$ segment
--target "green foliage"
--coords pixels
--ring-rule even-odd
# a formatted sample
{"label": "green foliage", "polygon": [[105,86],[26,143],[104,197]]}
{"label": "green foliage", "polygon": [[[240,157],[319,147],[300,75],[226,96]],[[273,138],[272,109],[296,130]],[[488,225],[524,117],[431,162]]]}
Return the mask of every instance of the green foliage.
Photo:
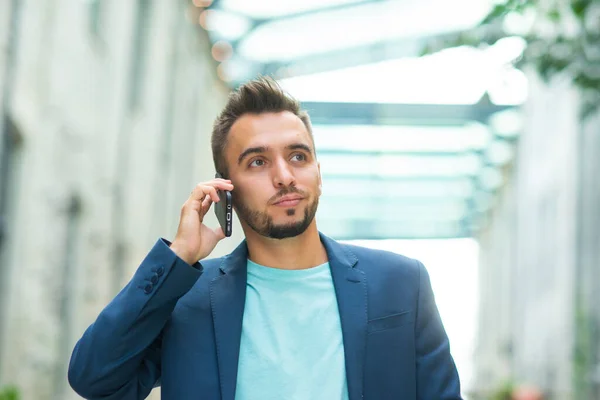
{"label": "green foliage", "polygon": [[508,0],[503,3],[496,4],[489,14],[485,17],[481,23],[481,25],[489,24],[494,22],[501,18],[503,18],[510,13],[514,12],[521,13],[525,12],[529,9],[534,7],[537,2],[530,0]]}
{"label": "green foliage", "polygon": [[581,305],[581,299],[576,309],[575,316],[575,326],[576,332],[575,341],[575,345],[573,353],[573,386],[576,392],[575,399],[586,399],[591,398],[590,385],[590,371],[592,371],[594,362],[593,358],[594,342],[592,331],[592,321]]}
{"label": "green foliage", "polygon": [[593,1],[587,0],[572,0],[570,3],[571,8],[575,15],[581,19],[583,19],[585,16],[586,11],[589,7]]}
{"label": "green foliage", "polygon": [[511,382],[506,382],[500,386],[491,396],[488,400],[511,400],[513,391],[514,391],[514,384]]}
{"label": "green foliage", "polygon": [[21,398],[19,394],[19,392],[17,388],[13,386],[8,386],[1,389],[0,390],[0,400],[18,400]]}
{"label": "green foliage", "polygon": [[531,32],[522,34],[527,46],[522,57],[515,63],[518,68],[526,65],[534,67],[544,81],[548,82],[556,76],[562,75],[571,79],[573,85],[580,89],[582,96],[582,117],[584,118],[600,110],[600,0],[553,0],[545,2],[534,0],[506,0],[495,5],[489,13],[476,28],[471,31],[449,36],[436,43],[429,43],[423,54],[427,54],[446,48],[462,45],[481,46],[493,44],[499,39],[511,35],[502,29],[504,20],[510,15],[532,15],[538,24],[543,25],[543,29],[534,28]]}

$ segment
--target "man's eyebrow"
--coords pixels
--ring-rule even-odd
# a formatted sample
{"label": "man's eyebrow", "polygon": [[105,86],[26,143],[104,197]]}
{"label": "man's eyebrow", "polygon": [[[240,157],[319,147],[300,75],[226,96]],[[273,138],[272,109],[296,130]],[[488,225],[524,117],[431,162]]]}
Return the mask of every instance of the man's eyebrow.
{"label": "man's eyebrow", "polygon": [[259,146],[255,147],[252,147],[247,149],[242,152],[238,158],[238,166],[242,162],[244,158],[251,154],[259,153],[263,153],[268,151],[268,147],[264,146]]}
{"label": "man's eyebrow", "polygon": [[[244,159],[248,156],[252,154],[258,154],[267,152],[270,148],[266,146],[259,146],[253,147],[247,149],[242,152],[238,158],[238,165],[241,164]],[[312,149],[308,145],[301,143],[295,143],[287,146],[286,145],[286,149],[291,150],[303,150],[311,154],[312,154]]]}
{"label": "man's eyebrow", "polygon": [[308,146],[305,144],[299,143],[295,143],[297,144],[292,144],[285,147],[289,150],[304,150],[307,152],[311,154],[313,154],[312,149]]}

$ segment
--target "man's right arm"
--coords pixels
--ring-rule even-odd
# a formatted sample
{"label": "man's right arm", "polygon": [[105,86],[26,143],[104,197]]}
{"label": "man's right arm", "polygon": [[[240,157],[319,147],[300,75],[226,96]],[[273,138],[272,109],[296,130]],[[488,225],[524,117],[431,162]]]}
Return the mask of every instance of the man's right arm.
{"label": "man's right arm", "polygon": [[198,262],[192,267],[176,255],[165,240],[159,240],[141,264],[130,282],[124,288],[99,315],[95,322],[87,329],[76,345],[72,354],[68,372],[69,383],[78,394],[88,399],[144,399],[159,382],[160,372],[161,333],[179,298],[190,290],[202,273],[202,268]]}
{"label": "man's right arm", "polygon": [[161,332],[169,319],[178,299],[190,290],[202,273],[202,268],[198,262],[208,256],[219,241],[225,237],[221,228],[210,229],[202,221],[214,201],[219,202],[218,190],[234,190],[231,181],[218,178],[207,182],[197,184],[182,207],[177,234],[172,244],[162,240],[158,241],[139,267],[131,281],[100,314],[97,319],[86,331],[75,347],[69,367],[68,378],[73,389],[82,396],[89,399],[144,399],[158,383],[160,378]]}

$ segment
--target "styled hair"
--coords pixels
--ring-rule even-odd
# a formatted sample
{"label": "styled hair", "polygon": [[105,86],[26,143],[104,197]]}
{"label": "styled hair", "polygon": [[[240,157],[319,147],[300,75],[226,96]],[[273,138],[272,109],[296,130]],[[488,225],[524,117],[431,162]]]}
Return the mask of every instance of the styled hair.
{"label": "styled hair", "polygon": [[241,85],[238,89],[231,93],[225,106],[214,122],[211,140],[213,159],[216,171],[227,178],[229,173],[224,154],[229,132],[236,121],[245,114],[275,113],[288,111],[299,117],[307,129],[314,144],[310,118],[307,112],[301,109],[300,102],[285,92],[275,80],[269,77],[260,77]]}

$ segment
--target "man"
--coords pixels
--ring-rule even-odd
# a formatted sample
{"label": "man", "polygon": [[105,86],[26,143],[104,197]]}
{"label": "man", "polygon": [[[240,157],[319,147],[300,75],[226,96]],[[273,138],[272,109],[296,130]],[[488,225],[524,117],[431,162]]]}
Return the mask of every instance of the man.
{"label": "man", "polygon": [[[161,385],[163,400],[212,399],[263,400],[460,399],[459,379],[425,268],[420,262],[396,254],[337,243],[317,230],[315,216],[321,191],[321,177],[308,114],[271,79],[263,78],[247,83],[233,93],[213,128],[212,145],[215,168],[224,178],[197,184],[181,210],[179,228],[172,243],[159,239],[127,285],[89,327],[73,350],[68,377],[71,385],[81,396],[92,399],[144,399],[155,386]],[[213,203],[219,201],[217,190],[232,191],[234,206],[246,238],[229,256],[216,259],[206,259],[224,236],[220,228],[212,230],[201,222]]]}

